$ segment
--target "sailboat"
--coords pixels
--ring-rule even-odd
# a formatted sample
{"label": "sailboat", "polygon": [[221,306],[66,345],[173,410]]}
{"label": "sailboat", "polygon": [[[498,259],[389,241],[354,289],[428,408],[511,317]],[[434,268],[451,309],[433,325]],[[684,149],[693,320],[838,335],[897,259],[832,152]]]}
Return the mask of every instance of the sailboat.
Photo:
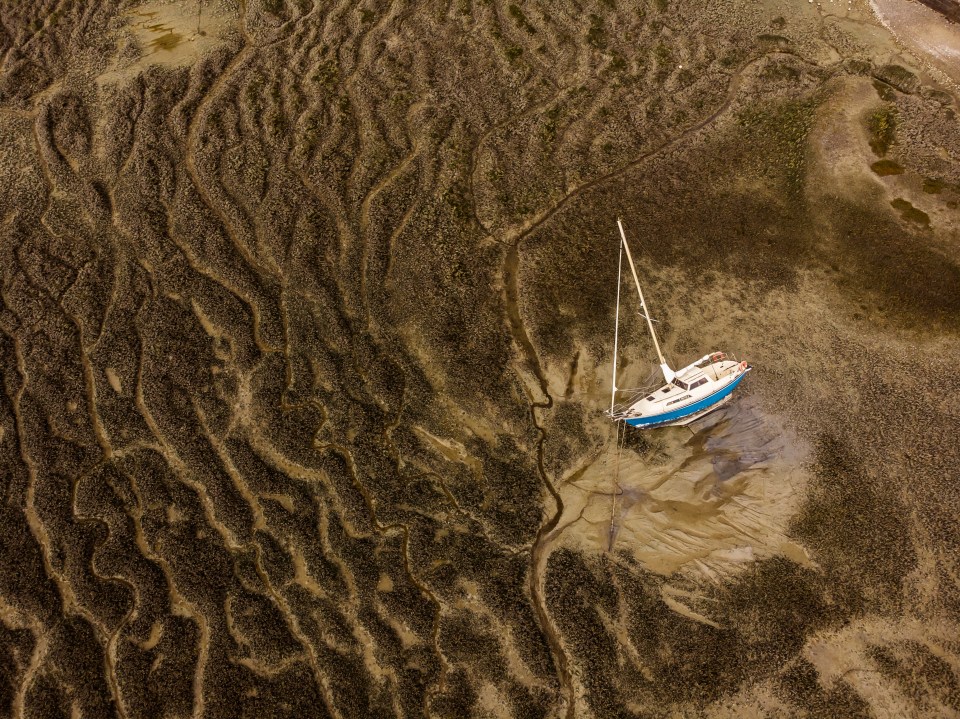
{"label": "sailboat", "polygon": [[[618,279],[611,406],[607,414],[615,421],[622,421],[633,427],[646,428],[686,425],[719,408],[729,401],[731,394],[752,368],[749,364],[723,352],[713,352],[676,371],[669,366],[662,353],[650,314],[647,307],[627,241],[622,222],[619,218],[617,222],[622,240],[618,273]],[[638,390],[622,390],[617,387],[617,360],[622,260],[625,252],[639,297],[641,314],[645,318],[659,361],[659,365],[665,384]],[[625,401],[617,403],[618,393],[632,393]]]}

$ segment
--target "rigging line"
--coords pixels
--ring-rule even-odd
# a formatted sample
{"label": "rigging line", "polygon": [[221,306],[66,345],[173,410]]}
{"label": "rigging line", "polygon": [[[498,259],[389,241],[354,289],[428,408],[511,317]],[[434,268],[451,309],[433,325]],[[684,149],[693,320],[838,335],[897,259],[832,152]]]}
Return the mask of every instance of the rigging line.
{"label": "rigging line", "polygon": [[[608,540],[608,552],[613,550],[614,542],[614,526],[617,498],[622,492],[619,482],[619,469],[620,459],[628,425],[624,422],[617,422],[617,451],[615,463],[614,482],[615,488],[611,493],[611,510]],[[624,427],[621,433],[620,424]]]}

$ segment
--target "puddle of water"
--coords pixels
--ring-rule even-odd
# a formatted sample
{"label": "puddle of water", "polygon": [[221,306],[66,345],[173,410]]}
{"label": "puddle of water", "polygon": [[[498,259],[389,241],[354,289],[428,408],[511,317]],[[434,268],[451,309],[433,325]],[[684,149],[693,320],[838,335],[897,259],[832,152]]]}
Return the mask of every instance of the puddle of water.
{"label": "puddle of water", "polygon": [[924,212],[916,208],[908,201],[902,198],[896,198],[889,204],[899,211],[902,219],[920,224],[924,226],[929,226],[930,222],[929,216]]}
{"label": "puddle of water", "polygon": [[892,160],[884,159],[873,163],[871,166],[872,171],[879,176],[899,175],[904,172],[904,168]]}
{"label": "puddle of water", "polygon": [[946,189],[950,187],[946,182],[932,178],[924,178],[922,188],[925,193],[930,194],[941,194]]}
{"label": "puddle of water", "polygon": [[180,43],[183,37],[181,34],[175,33],[172,30],[162,35],[151,42],[150,45],[153,49],[172,50]]}

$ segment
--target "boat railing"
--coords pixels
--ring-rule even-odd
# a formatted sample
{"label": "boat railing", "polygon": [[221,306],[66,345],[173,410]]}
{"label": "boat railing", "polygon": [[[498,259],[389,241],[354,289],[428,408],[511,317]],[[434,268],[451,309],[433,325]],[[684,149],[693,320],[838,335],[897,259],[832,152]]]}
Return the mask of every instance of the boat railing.
{"label": "boat railing", "polygon": [[628,410],[641,399],[650,394],[659,387],[659,383],[652,383],[642,388],[637,388],[617,389],[617,393],[630,393],[626,399],[615,404],[612,408],[604,413],[612,419],[622,419],[629,416]]}
{"label": "boat railing", "polygon": [[703,357],[692,365],[696,367],[702,368],[714,363],[724,361],[733,361],[739,363],[739,361],[734,353],[730,353],[719,351]]}

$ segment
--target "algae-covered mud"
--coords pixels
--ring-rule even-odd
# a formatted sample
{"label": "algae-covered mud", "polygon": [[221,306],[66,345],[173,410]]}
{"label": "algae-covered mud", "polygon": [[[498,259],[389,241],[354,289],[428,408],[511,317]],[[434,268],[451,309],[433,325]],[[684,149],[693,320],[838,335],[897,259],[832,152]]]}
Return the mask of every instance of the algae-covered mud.
{"label": "algae-covered mud", "polygon": [[[954,37],[948,16],[907,0],[794,1],[358,2],[299,0],[24,0],[0,3],[0,372],[0,717],[940,717],[960,714],[960,129]],[[602,416],[609,403],[619,215],[624,220],[667,358],[680,367],[714,348],[735,352],[756,367],[724,408],[687,428],[620,432]],[[656,367],[630,285],[624,284],[619,385],[640,387]]]}

